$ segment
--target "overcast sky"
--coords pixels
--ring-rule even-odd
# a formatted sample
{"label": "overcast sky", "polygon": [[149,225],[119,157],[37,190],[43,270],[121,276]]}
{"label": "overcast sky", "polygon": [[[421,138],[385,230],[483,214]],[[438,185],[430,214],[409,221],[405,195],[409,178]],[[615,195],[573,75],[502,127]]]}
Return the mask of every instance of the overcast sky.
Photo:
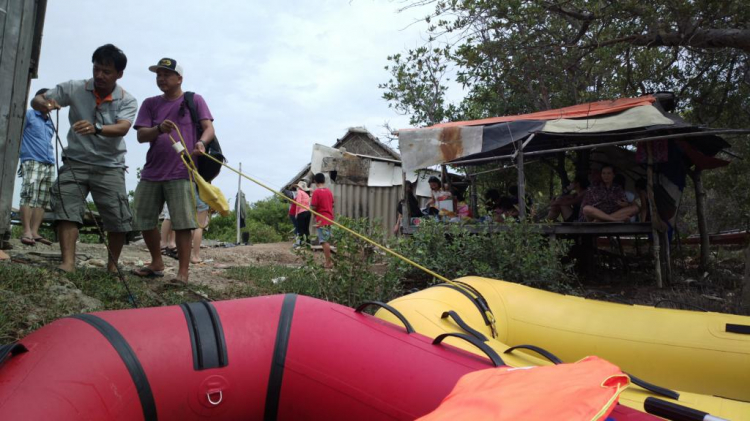
{"label": "overcast sky", "polygon": [[[160,94],[155,84],[155,75],[146,69],[163,57],[175,58],[184,68],[183,90],[195,91],[204,96],[215,119],[216,132],[231,166],[242,163],[243,171],[279,188],[309,162],[314,142],[330,146],[351,127],[364,126],[379,138],[384,139],[386,121],[394,128],[408,127],[408,118],[395,113],[382,98],[378,84],[388,80],[386,56],[423,44],[423,24],[409,25],[430,11],[420,8],[397,14],[400,3],[386,0],[250,1],[161,1],[49,0],[47,10],[38,79],[32,81],[31,94],[43,87],[50,88],[62,81],[91,78],[91,55],[98,46],[112,42],[128,56],[128,65],[119,83],[141,103],[145,98]],[[131,130],[127,136],[128,191],[136,189],[136,167],[143,167],[148,145],[137,144],[135,132]],[[237,191],[237,176],[225,169],[215,182],[230,199]],[[267,197],[269,193],[243,179],[243,190],[251,202]],[[61,114],[61,136],[64,143],[68,125],[66,112]],[[18,206],[20,183],[18,178],[14,191],[14,206]]]}

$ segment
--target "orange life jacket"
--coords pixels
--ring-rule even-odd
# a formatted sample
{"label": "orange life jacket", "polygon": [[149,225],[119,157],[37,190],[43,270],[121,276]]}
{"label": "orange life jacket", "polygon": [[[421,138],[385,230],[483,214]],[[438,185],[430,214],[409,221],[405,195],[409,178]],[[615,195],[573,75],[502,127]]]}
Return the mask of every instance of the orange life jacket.
{"label": "orange life jacket", "polygon": [[515,368],[509,367],[492,368],[471,373],[462,377],[451,392],[435,411],[419,419],[421,421],[500,420],[519,420],[530,421],[539,420],[594,421],[605,420],[615,407],[620,394],[630,383],[630,379],[616,366],[597,357],[587,357],[575,363],[559,365]]}

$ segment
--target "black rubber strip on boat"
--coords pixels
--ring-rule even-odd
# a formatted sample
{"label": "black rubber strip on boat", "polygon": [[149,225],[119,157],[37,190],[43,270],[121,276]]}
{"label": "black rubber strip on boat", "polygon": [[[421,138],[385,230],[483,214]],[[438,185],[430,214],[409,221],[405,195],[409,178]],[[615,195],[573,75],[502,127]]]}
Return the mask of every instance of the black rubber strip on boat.
{"label": "black rubber strip on boat", "polygon": [[445,287],[457,291],[469,299],[477,308],[481,314],[485,323],[488,326],[492,324],[485,313],[490,311],[488,307],[485,306],[481,299],[474,297],[467,291],[457,286],[444,283],[435,285],[435,287]]}
{"label": "black rubber strip on boat", "polygon": [[670,420],[691,421],[702,421],[710,414],[681,405],[665,401],[651,397],[647,397],[644,402],[644,409],[647,413]]}
{"label": "black rubber strip on boat", "polygon": [[532,345],[518,345],[509,348],[503,352],[506,353],[510,353],[517,349],[523,349],[533,351],[543,356],[551,362],[556,365],[563,363],[558,357],[542,348]]}
{"label": "black rubber strip on boat", "polygon": [[632,383],[644,389],[657,394],[676,400],[678,400],[680,396],[678,392],[656,385],[652,384],[641,379],[629,373],[625,372],[631,379]]}
{"label": "black rubber strip on boat", "polygon": [[26,347],[20,343],[16,342],[0,346],[0,368],[3,364],[10,356],[14,356],[29,351]]}
{"label": "black rubber strip on boat", "polygon": [[488,338],[480,332],[470,327],[454,310],[450,310],[445,312],[441,315],[441,319],[451,317],[459,327],[465,331],[478,339],[483,342],[487,342]]}
{"label": "black rubber strip on boat", "polygon": [[264,421],[273,421],[277,420],[284,369],[292,322],[297,296],[296,294],[286,294],[284,297],[280,314],[270,372],[268,383],[264,417]]}
{"label": "black rubber strip on boat", "polygon": [[135,353],[126,340],[112,325],[99,317],[89,314],[77,314],[69,317],[80,320],[90,325],[99,331],[109,342],[119,355],[130,374],[138,393],[145,421],[154,421],[158,420],[154,397],[148,379],[142,366]]}
{"label": "black rubber strip on boat", "polygon": [[486,308],[489,309],[489,305],[487,301],[483,295],[474,287],[471,285],[467,283],[455,280],[454,279],[453,283],[458,284],[473,292]]}
{"label": "black rubber strip on boat", "polygon": [[186,303],[180,305],[185,316],[191,343],[194,367],[195,371],[224,367],[228,365],[227,347],[222,326],[217,312],[211,303],[202,300],[202,302]]}
{"label": "black rubber strip on boat", "polygon": [[730,333],[745,334],[750,334],[750,326],[746,325],[731,324],[727,323],[726,326],[726,332]]}

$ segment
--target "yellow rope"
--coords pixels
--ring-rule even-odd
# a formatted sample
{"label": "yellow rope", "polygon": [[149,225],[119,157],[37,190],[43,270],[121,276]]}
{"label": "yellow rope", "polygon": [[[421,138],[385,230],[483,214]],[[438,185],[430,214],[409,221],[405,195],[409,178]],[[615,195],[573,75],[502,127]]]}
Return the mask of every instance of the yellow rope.
{"label": "yellow rope", "polygon": [[[193,171],[197,171],[197,167],[194,162],[188,149],[180,130],[175,123],[170,120],[165,120],[165,121],[173,124],[184,149],[183,153],[179,153],[181,159],[188,170],[188,173],[191,186],[190,190],[193,201],[194,208],[196,208],[195,219],[197,226],[201,229],[206,229],[208,226],[208,221],[204,226],[198,218],[197,206],[197,202],[194,184],[195,183]],[[175,144],[177,143],[170,133],[168,136],[171,141]],[[187,156],[187,160],[184,157]],[[188,159],[190,162],[188,165]]]}
{"label": "yellow rope", "polygon": [[[206,153],[202,152],[203,155],[256,184],[257,184],[273,193],[273,194],[298,206],[309,211],[313,214],[349,233],[359,238],[405,262],[442,281],[461,289],[477,299],[476,295],[471,289],[467,288],[459,283],[454,282],[443,276],[423,266],[379,243],[313,210],[307,206],[301,204],[257,180],[231,167]],[[492,336],[496,337],[497,333],[495,319],[491,311],[487,311],[486,315],[491,324]]]}
{"label": "yellow rope", "polygon": [[[204,152],[200,152],[205,156],[254,183],[266,189],[275,195],[296,205],[308,211],[326,221],[382,250],[407,263],[440,280],[464,291],[476,299],[479,299],[472,290],[459,283],[454,282],[443,276],[425,267],[377,242],[313,210],[309,207],[301,204],[261,182],[235,169]],[[189,175],[192,182],[192,170],[198,170],[191,156],[180,130],[175,123],[169,120],[164,120],[173,124],[183,146],[184,150],[180,155],[183,162],[188,169]],[[489,320],[493,338],[497,336],[496,324],[494,316],[491,311],[484,312]],[[175,144],[177,143],[170,133],[168,138]],[[196,202],[194,189],[191,190],[195,204]],[[200,225],[196,213],[196,222]]]}

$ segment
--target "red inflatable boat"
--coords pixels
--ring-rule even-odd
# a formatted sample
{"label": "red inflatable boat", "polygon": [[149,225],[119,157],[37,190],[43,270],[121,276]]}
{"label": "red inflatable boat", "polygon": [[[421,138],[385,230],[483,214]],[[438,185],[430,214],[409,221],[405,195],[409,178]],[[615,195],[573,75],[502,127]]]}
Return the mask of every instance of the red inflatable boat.
{"label": "red inflatable boat", "polygon": [[[463,374],[503,363],[491,349],[488,360],[444,344],[434,344],[430,339],[415,333],[404,319],[406,329],[340,305],[292,294],[218,302],[76,315],[53,322],[0,352],[0,420],[274,420],[415,419],[435,409]],[[652,416],[619,406],[610,418],[620,420],[654,420]]]}

